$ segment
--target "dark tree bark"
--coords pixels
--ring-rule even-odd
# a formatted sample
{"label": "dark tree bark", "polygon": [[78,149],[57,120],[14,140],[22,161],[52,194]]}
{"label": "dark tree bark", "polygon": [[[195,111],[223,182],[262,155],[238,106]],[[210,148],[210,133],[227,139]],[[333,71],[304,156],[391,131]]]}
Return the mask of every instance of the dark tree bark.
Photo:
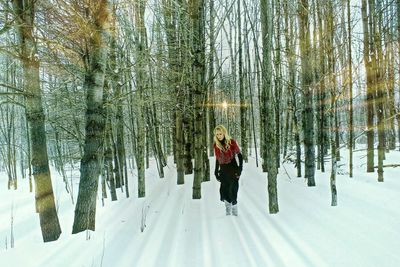
{"label": "dark tree bark", "polygon": [[270,59],[272,51],[272,3],[268,0],[261,0],[261,25],[262,33],[263,55],[263,67],[262,71],[263,83],[263,90],[265,95],[260,102],[266,114],[260,114],[264,116],[266,145],[265,149],[267,149],[268,161],[267,169],[268,175],[268,185],[269,207],[269,212],[272,214],[278,213],[279,209],[277,193],[277,172],[278,174],[276,155],[275,115],[275,108],[272,99],[273,92],[271,84],[272,76],[272,64]]}
{"label": "dark tree bark", "polygon": [[299,22],[301,35],[300,36],[301,69],[302,90],[304,95],[304,123],[303,127],[304,137],[305,170],[305,179],[307,179],[308,186],[315,186],[315,169],[314,134],[314,125],[313,102],[313,88],[312,83],[313,79],[312,75],[311,52],[309,20],[309,7],[308,0],[302,0],[299,4]]}
{"label": "dark tree bark", "polygon": [[208,85],[209,85],[208,90],[208,98],[210,103],[208,112],[209,124],[209,152],[210,156],[214,156],[214,150],[213,145],[214,141],[213,139],[214,135],[213,131],[216,126],[215,107],[216,107],[215,88],[214,74],[215,56],[215,20],[216,12],[214,8],[214,0],[209,0],[210,16],[210,28],[209,32],[210,44],[209,60]]}
{"label": "dark tree bark", "polygon": [[318,53],[319,62],[318,63],[319,73],[318,77],[320,77],[318,83],[318,130],[318,161],[320,165],[321,172],[325,172],[325,162],[324,160],[327,148],[327,143],[329,143],[327,139],[327,122],[328,120],[326,114],[326,90],[325,79],[323,78],[326,73],[326,53],[325,46],[326,40],[325,35],[325,30],[326,26],[323,24],[323,20],[324,12],[322,11],[322,7],[318,0],[316,2],[317,10],[318,28],[318,32],[320,43]]}
{"label": "dark tree bark", "polygon": [[192,33],[191,47],[193,56],[192,63],[192,74],[191,85],[194,95],[194,144],[194,177],[192,199],[201,199],[201,182],[203,181],[204,171],[204,165],[203,148],[205,144],[203,138],[204,134],[204,129],[203,125],[205,113],[204,111],[205,89],[205,47],[204,24],[204,0],[191,0],[189,3],[189,10]]}
{"label": "dark tree bark", "polygon": [[349,142],[348,146],[349,152],[349,176],[353,178],[353,156],[354,138],[353,105],[353,87],[352,82],[353,84],[352,69],[352,44],[351,17],[350,0],[347,0],[347,20],[348,42],[348,61],[349,93]]}
{"label": "dark tree bark", "polygon": [[238,30],[239,31],[238,36],[238,50],[239,58],[238,63],[239,85],[240,110],[240,129],[241,143],[243,159],[246,163],[248,160],[248,120],[246,103],[245,94],[244,82],[243,65],[243,61],[242,36],[241,31],[242,33],[241,18],[242,15],[241,10],[241,0],[237,0],[237,8],[238,8],[237,12]]}
{"label": "dark tree bark", "polygon": [[98,180],[101,169],[101,161],[103,150],[105,122],[103,106],[103,92],[108,50],[108,43],[109,35],[108,31],[109,23],[109,9],[107,0],[100,0],[100,2],[89,6],[89,17],[88,19],[92,21],[91,25],[92,29],[88,45],[89,49],[88,52],[89,64],[88,69],[85,75],[84,86],[86,90],[86,104],[87,102],[86,117],[84,154],[81,160],[80,173],[81,175],[77,203],[75,209],[75,214],[72,233],[75,234],[87,230],[95,230],[96,198],[97,200]]}

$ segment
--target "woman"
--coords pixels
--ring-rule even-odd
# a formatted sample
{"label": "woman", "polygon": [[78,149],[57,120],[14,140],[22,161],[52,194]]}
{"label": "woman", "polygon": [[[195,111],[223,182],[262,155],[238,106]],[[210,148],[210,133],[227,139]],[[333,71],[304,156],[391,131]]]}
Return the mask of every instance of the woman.
{"label": "woman", "polygon": [[[236,216],[238,215],[237,200],[237,194],[239,186],[238,180],[239,180],[242,170],[243,164],[243,158],[238,145],[236,141],[230,137],[226,129],[223,125],[218,125],[214,130],[214,150],[216,158],[215,169],[214,173],[217,180],[221,182],[220,187],[220,197],[221,201],[224,201],[226,209],[226,215],[231,215],[231,213]],[[239,165],[235,159],[235,155],[238,155]]]}

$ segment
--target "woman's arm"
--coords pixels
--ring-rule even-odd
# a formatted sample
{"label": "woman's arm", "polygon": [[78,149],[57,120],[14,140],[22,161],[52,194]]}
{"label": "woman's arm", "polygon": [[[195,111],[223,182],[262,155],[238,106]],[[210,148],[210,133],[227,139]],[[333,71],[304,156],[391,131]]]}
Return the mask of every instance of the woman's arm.
{"label": "woman's arm", "polygon": [[219,165],[220,167],[218,160],[216,159],[215,165],[215,169],[214,174],[217,180],[220,181],[219,172]]}
{"label": "woman's arm", "polygon": [[237,153],[239,154],[237,155],[239,160],[239,167],[238,165],[239,170],[237,171],[239,171],[238,176],[240,176],[243,168],[243,157],[241,153]]}

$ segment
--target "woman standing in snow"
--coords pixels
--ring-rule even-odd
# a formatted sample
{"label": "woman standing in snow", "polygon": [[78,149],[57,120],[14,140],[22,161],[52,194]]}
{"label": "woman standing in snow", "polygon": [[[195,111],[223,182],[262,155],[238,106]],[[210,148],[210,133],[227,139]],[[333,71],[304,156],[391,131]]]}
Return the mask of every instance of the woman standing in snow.
{"label": "woman standing in snow", "polygon": [[[221,182],[220,187],[220,197],[221,201],[224,201],[226,209],[226,215],[231,215],[231,213],[236,216],[238,215],[237,200],[237,194],[239,186],[238,180],[239,180],[242,170],[243,164],[243,158],[238,145],[236,141],[229,136],[226,128],[222,125],[218,125],[214,130],[214,150],[216,158],[215,169],[214,173],[217,180]],[[235,155],[238,156],[239,163],[236,162]]]}

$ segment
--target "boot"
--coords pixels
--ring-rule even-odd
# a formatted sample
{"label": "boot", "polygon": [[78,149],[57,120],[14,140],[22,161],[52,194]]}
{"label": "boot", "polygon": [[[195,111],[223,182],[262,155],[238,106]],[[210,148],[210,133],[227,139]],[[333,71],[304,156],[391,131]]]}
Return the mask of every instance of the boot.
{"label": "boot", "polygon": [[225,200],[224,201],[226,209],[226,215],[231,215],[232,208],[232,204]]}
{"label": "boot", "polygon": [[237,204],[236,204],[232,206],[232,213],[234,216],[238,216],[238,209]]}

